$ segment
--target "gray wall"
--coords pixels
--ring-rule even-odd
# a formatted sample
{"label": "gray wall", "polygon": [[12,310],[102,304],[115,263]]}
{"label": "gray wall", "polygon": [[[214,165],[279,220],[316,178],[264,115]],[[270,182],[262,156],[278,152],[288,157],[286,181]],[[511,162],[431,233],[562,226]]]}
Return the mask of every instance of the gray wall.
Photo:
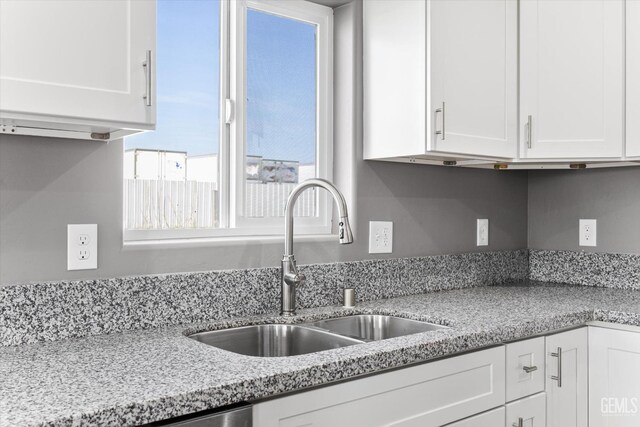
{"label": "gray wall", "polygon": [[[0,135],[0,285],[30,281],[110,277],[127,275],[237,268],[278,265],[283,243],[238,243],[233,245],[144,249],[122,248],[122,140],[107,144],[81,141]],[[400,257],[475,251],[475,222],[477,218],[490,218],[490,245],[482,250],[508,250],[525,248],[527,243],[527,172],[498,173],[492,170],[476,170],[362,161],[362,113],[361,58],[361,5],[359,1],[336,9],[336,58],[336,103],[335,145],[337,156],[336,180],[350,197],[357,242],[348,246],[338,246],[336,242],[311,242],[296,244],[296,256],[300,263],[324,262],[382,257],[368,254],[368,220],[394,220],[394,253],[385,257]],[[66,226],[70,223],[99,223],[99,270],[66,272]]]}
{"label": "gray wall", "polygon": [[[528,244],[529,249],[570,250],[579,250],[599,252],[640,253],[640,167],[626,167],[605,169],[548,171],[529,171]],[[579,218],[588,219],[597,219],[597,247],[578,247],[578,222]]]}
{"label": "gray wall", "polygon": [[[278,265],[282,244],[237,244],[230,246],[208,246],[192,248],[125,250],[122,244],[122,141],[108,144],[2,135],[0,139],[0,284],[30,281],[108,277],[123,275]],[[301,243],[296,246],[297,259],[303,263],[374,258],[366,252],[368,220],[394,220],[394,257],[475,251],[475,218],[490,218],[490,250],[526,248],[526,174],[503,174],[492,171],[469,170],[402,164],[364,162],[360,160],[355,165],[357,174],[356,197],[356,242],[349,246],[338,246],[335,242]],[[66,227],[68,223],[99,223],[99,270],[66,272]]]}

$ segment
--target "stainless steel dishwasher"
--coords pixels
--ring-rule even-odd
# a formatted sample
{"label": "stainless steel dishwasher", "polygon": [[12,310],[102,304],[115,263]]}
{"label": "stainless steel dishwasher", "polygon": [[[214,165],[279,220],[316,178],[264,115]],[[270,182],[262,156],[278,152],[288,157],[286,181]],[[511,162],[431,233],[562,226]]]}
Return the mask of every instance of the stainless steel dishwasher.
{"label": "stainless steel dishwasher", "polygon": [[200,412],[193,414],[149,424],[149,426],[157,427],[164,426],[187,427],[252,427],[252,406],[249,404],[238,404],[217,409],[210,411]]}

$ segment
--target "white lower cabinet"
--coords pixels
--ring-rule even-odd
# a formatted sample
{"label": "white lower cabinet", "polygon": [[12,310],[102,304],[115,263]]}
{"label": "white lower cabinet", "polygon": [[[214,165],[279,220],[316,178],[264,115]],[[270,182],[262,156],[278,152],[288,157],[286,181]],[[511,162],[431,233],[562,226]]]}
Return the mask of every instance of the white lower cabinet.
{"label": "white lower cabinet", "polygon": [[506,426],[505,421],[505,416],[506,410],[504,406],[467,418],[466,419],[449,424],[445,427],[499,427]]}
{"label": "white lower cabinet", "polygon": [[515,401],[506,405],[506,423],[507,427],[546,427],[546,396],[544,392]]}
{"label": "white lower cabinet", "polygon": [[635,330],[617,330],[598,327],[589,327],[589,419],[590,427],[636,427],[640,425],[640,327]]}
{"label": "white lower cabinet", "polygon": [[545,387],[547,399],[547,426],[552,427],[586,427],[588,412],[588,338],[587,327],[547,336],[545,341],[546,347],[546,374]]}
{"label": "white lower cabinet", "polygon": [[254,404],[254,427],[373,427],[377,426],[470,427],[640,427],[640,327],[618,327],[599,322],[597,326],[583,327],[543,337],[538,337],[394,371]]}
{"label": "white lower cabinet", "polygon": [[254,409],[254,427],[290,427],[347,426],[351,427],[398,426],[434,427],[444,425],[502,405],[505,401],[505,350],[502,346],[364,378],[255,404]]}

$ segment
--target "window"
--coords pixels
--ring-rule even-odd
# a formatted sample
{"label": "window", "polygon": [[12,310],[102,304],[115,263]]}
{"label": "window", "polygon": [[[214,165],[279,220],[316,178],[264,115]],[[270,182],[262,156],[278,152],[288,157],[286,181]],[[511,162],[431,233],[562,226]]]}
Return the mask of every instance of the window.
{"label": "window", "polygon": [[[284,206],[289,193],[297,183],[314,176],[331,179],[332,145],[332,59],[332,10],[306,1],[231,0],[162,0],[157,5],[157,131],[127,137],[125,141],[124,190],[125,240],[133,240],[250,235],[282,235],[284,228]],[[302,194],[295,208],[296,232],[307,234],[330,233],[332,205],[324,192],[311,189]]]}

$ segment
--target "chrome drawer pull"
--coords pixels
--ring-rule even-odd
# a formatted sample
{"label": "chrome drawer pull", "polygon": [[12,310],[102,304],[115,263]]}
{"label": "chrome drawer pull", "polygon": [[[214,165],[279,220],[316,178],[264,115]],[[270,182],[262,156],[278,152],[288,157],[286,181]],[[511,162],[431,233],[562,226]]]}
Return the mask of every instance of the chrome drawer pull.
{"label": "chrome drawer pull", "polygon": [[529,114],[527,122],[525,125],[525,130],[527,146],[530,150],[532,147],[532,116],[530,115]]}
{"label": "chrome drawer pull", "polygon": [[522,417],[519,417],[517,423],[513,423],[512,426],[515,427],[523,427],[523,425],[524,421]]}
{"label": "chrome drawer pull", "polygon": [[539,368],[536,366],[523,366],[523,370],[527,373],[530,373],[535,371]]}
{"label": "chrome drawer pull", "polygon": [[436,122],[437,120],[438,113],[442,113],[442,130],[436,130],[435,135],[440,135],[442,140],[445,140],[445,119],[446,121],[445,113],[446,115],[445,106],[445,102],[442,102],[442,107],[435,110],[436,116]]}
{"label": "chrome drawer pull", "polygon": [[558,358],[557,359],[557,375],[555,376],[551,376],[551,380],[556,380],[559,388],[562,387],[562,348],[558,347],[556,352],[552,352],[550,356]]}
{"label": "chrome drawer pull", "polygon": [[152,106],[152,92],[153,88],[152,83],[152,53],[149,49],[146,53],[146,58],[142,65],[144,69],[146,82],[146,91],[143,97],[146,106]]}

